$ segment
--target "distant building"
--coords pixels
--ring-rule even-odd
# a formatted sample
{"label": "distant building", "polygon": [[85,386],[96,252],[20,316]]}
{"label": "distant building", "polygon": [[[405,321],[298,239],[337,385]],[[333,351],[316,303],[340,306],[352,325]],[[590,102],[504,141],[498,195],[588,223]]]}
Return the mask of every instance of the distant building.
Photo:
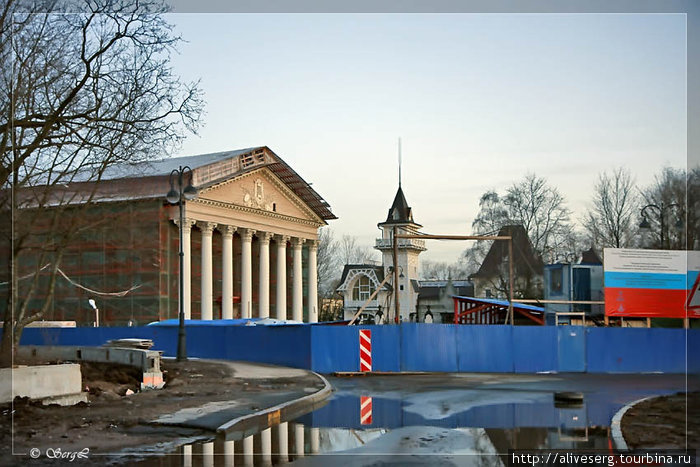
{"label": "distant building", "polygon": [[[558,263],[546,265],[544,269],[544,300],[579,301],[604,301],[603,274],[603,262],[592,248],[582,253],[580,260],[576,263]],[[545,303],[546,324],[555,324],[557,313],[561,313],[558,319],[559,323],[570,323],[572,318],[578,320],[579,318],[565,313],[580,312],[585,313],[586,319],[602,319],[604,315],[604,305],[580,304],[559,304]]]}
{"label": "distant building", "polygon": [[[503,226],[499,231],[498,236],[512,236],[514,261],[513,265],[514,293],[514,298],[541,298],[543,294],[543,279],[544,265],[541,258],[536,253],[524,227],[520,225]],[[491,298],[507,298],[509,285],[508,240],[495,240],[488,252],[478,271],[469,278],[474,284],[474,297]]]}
{"label": "distant building", "polygon": [[[380,287],[384,280],[384,269],[381,265],[363,264],[345,265],[337,291],[343,296],[343,302],[344,312],[343,319],[347,320],[352,319],[362,306],[366,304],[360,319],[360,323],[375,324],[382,324],[386,322],[386,314],[390,307],[393,289],[389,283],[385,283]],[[379,287],[379,291],[373,299],[367,302]]]}
{"label": "distant building", "polygon": [[[376,240],[375,248],[382,252],[382,265],[345,265],[340,285],[337,290],[344,298],[344,319],[351,319],[363,304],[382,283],[386,279],[376,297],[366,306],[362,321],[378,323],[397,319],[394,286],[394,235],[416,235],[421,225],[414,221],[411,209],[408,205],[400,184],[385,221],[377,225],[382,231],[382,237]],[[396,254],[396,264],[398,272],[399,321],[410,321],[412,316],[416,316],[419,291],[418,280],[418,255],[426,250],[424,239],[398,239]]]}
{"label": "distant building", "polygon": [[417,308],[417,314],[411,315],[410,320],[416,322],[454,323],[454,303],[453,296],[468,296],[470,297],[474,295],[474,286],[472,282],[460,280],[422,280],[418,282],[419,290]]}

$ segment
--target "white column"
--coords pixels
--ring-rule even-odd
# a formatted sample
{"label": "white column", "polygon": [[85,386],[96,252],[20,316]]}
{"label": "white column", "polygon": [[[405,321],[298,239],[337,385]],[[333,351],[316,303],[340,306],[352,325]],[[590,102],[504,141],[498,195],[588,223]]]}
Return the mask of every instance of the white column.
{"label": "white column", "polygon": [[317,253],[318,241],[316,240],[309,241],[308,270],[308,322],[313,323],[318,322],[318,298],[317,287],[318,283],[317,272]]}
{"label": "white column", "polygon": [[242,270],[241,278],[242,282],[241,289],[241,318],[252,318],[252,238],[255,232],[253,229],[239,229],[241,238],[242,248],[241,266]]}
{"label": "white column", "polygon": [[198,221],[197,225],[200,229],[202,234],[201,257],[201,320],[209,320],[213,319],[213,285],[212,262],[212,238],[213,230],[216,226],[216,223]]}
{"label": "white column", "polygon": [[182,457],[183,455],[182,463],[183,467],[192,467],[192,445],[187,445],[182,447]]}
{"label": "white column", "polygon": [[203,467],[214,467],[214,442],[202,443],[202,455]]}
{"label": "white column", "polygon": [[[184,312],[184,316],[187,320],[191,319],[191,229],[196,220],[185,218],[183,228],[183,280],[183,292]],[[179,226],[179,218],[173,222]]]}
{"label": "white column", "polygon": [[258,236],[260,245],[259,260],[259,318],[268,318],[270,314],[269,311],[269,305],[270,289],[269,280],[270,266],[269,253],[270,241],[272,234],[266,231]]}
{"label": "white column", "polygon": [[247,466],[254,466],[254,448],[253,435],[246,437],[243,441],[243,445],[244,465]]}
{"label": "white column", "polygon": [[279,450],[278,463],[286,463],[289,461],[288,448],[288,422],[278,424],[278,440]]}
{"label": "white column", "polygon": [[221,225],[218,228],[222,235],[222,319],[233,319],[233,249],[232,242],[233,234],[236,230],[235,226]]}
{"label": "white column", "polygon": [[234,467],[234,456],[235,452],[234,450],[235,442],[231,440],[232,441],[224,441],[224,463],[225,467]]}
{"label": "white column", "polygon": [[259,433],[261,434],[261,445],[262,461],[262,465],[267,466],[272,466],[272,436],[271,431],[273,430],[269,427]]}
{"label": "white column", "polygon": [[305,239],[297,238],[292,239],[293,254],[292,303],[293,320],[298,321],[303,321],[303,300],[302,277],[302,245]]}
{"label": "white column", "polygon": [[310,428],[310,436],[311,454],[318,454],[320,450],[320,432],[319,428]]}
{"label": "white column", "polygon": [[295,450],[296,458],[304,457],[304,425],[296,422],[295,427]]}
{"label": "white column", "polygon": [[286,299],[287,295],[286,284],[286,243],[290,237],[280,235],[276,235],[275,239],[277,243],[277,267],[276,274],[277,278],[276,297],[276,319],[285,320],[287,319],[286,306]]}

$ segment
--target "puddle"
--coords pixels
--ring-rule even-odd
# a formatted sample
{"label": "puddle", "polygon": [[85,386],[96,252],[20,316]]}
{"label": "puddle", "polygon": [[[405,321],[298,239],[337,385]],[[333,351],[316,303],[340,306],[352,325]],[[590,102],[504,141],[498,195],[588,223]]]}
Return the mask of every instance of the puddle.
{"label": "puddle", "polygon": [[[347,379],[331,378],[336,391],[328,403],[319,409],[288,422],[276,425],[242,440],[229,441],[218,439],[179,447],[177,451],[159,459],[159,465],[176,466],[264,466],[291,463],[295,465],[341,465],[345,467],[388,464],[439,465],[507,465],[507,451],[515,449],[610,449],[610,423],[615,413],[627,403],[649,395],[674,393],[683,389],[682,379],[634,375],[599,378],[575,376],[563,379],[559,376],[526,380],[504,379],[498,382],[475,379],[468,384],[458,378],[442,377],[438,381],[403,377]],[[555,402],[554,393],[579,388],[584,400],[567,403]]]}

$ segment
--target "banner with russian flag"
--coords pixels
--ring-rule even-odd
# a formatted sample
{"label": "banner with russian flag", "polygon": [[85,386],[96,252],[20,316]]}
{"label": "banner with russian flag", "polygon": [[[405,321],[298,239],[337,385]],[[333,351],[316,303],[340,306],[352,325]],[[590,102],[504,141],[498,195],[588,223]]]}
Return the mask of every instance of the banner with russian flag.
{"label": "banner with russian flag", "polygon": [[634,317],[671,318],[700,317],[700,309],[691,305],[698,285],[698,273],[700,269],[700,251],[690,251],[605,248],[604,254],[605,315],[617,317]]}

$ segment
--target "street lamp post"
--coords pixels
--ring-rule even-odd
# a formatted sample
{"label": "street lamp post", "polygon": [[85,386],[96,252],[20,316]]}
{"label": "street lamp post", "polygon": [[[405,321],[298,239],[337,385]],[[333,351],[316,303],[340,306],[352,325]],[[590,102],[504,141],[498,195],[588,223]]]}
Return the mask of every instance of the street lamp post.
{"label": "street lamp post", "polygon": [[[179,324],[178,328],[177,361],[187,361],[185,326],[184,303],[184,253],[183,249],[184,239],[183,228],[184,230],[184,201],[193,199],[197,196],[197,191],[192,185],[192,170],[187,166],[183,167],[181,165],[178,169],[174,169],[170,175],[170,184],[171,188],[166,197],[169,204],[179,204],[179,310]],[[184,178],[188,178],[187,186],[184,186]]]}
{"label": "street lamp post", "polygon": [[[665,248],[665,223],[666,211],[671,211],[673,208],[680,209],[680,206],[676,203],[664,204],[663,202],[659,205],[653,204],[648,204],[641,209],[641,214],[643,219],[639,226],[641,229],[648,230],[651,228],[647,215],[647,210],[652,210],[656,211],[659,217],[661,250]],[[680,217],[675,224],[678,228],[682,227],[682,222]]]}

